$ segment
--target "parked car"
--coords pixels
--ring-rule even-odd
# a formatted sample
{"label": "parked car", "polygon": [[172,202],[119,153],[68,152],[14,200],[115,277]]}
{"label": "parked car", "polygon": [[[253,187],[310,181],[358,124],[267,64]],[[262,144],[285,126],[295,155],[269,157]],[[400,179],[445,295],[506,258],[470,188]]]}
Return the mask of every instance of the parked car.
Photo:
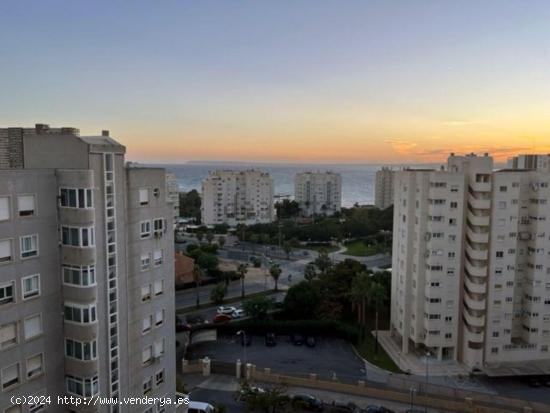
{"label": "parked car", "polygon": [[303,345],[304,341],[304,337],[302,335],[298,334],[292,334],[290,338],[292,343],[297,346],[299,346]]}
{"label": "parked car", "polygon": [[295,407],[301,408],[308,411],[322,412],[324,409],[322,401],[309,394],[297,394],[292,397],[292,405]]}
{"label": "parked car", "polygon": [[250,346],[252,342],[252,339],[250,335],[246,334],[241,334],[240,337],[241,345],[244,346]]}
{"label": "parked car", "polygon": [[316,346],[316,339],[314,337],[310,336],[306,338],[305,342],[306,346],[312,348]]}
{"label": "parked car", "polygon": [[395,412],[383,406],[369,405],[366,409],[366,413],[393,413]]}
{"label": "parked car", "polygon": [[273,333],[267,333],[265,336],[265,345],[269,347],[277,346],[276,345],[276,335]]}
{"label": "parked car", "polygon": [[349,403],[333,401],[329,407],[328,410],[329,413],[363,413],[364,411],[356,405],[354,403],[350,402]]}
{"label": "parked car", "polygon": [[227,322],[232,320],[232,318],[230,315],[224,314],[217,314],[213,319],[213,323],[220,323]]}
{"label": "parked car", "polygon": [[550,387],[550,376],[549,376],[542,378],[542,384],[546,387]]}
{"label": "parked car", "polygon": [[217,308],[217,313],[220,314],[230,315],[237,310],[235,307],[231,306],[221,306]]}
{"label": "parked car", "polygon": [[208,403],[192,401],[189,401],[189,403],[187,406],[188,410],[186,411],[189,413],[213,413],[214,411],[214,407]]}
{"label": "parked car", "polygon": [[236,319],[241,318],[245,316],[245,311],[242,309],[237,309],[231,313],[231,317],[234,319]]}
{"label": "parked car", "polygon": [[530,377],[527,379],[527,383],[530,387],[537,388],[542,386],[542,382],[541,381],[538,377]]}
{"label": "parked car", "polygon": [[247,398],[251,395],[265,393],[265,391],[263,388],[254,386],[249,386],[251,387],[244,388],[240,390],[237,394],[236,399],[238,401],[246,401]]}

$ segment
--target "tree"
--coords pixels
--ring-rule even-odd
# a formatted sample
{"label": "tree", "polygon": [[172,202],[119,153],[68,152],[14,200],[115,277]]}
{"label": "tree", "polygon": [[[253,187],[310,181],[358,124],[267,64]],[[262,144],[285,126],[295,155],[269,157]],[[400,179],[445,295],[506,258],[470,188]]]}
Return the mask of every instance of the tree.
{"label": "tree", "polygon": [[199,242],[203,242],[202,241],[204,238],[204,232],[200,231],[199,230],[196,234],[196,237]]}
{"label": "tree", "polygon": [[353,304],[357,310],[357,316],[359,324],[364,328],[366,321],[365,313],[367,300],[370,292],[371,285],[370,274],[362,272],[353,279],[350,293]]}
{"label": "tree", "polygon": [[290,259],[290,255],[292,252],[292,246],[290,242],[289,241],[285,241],[282,246],[283,249],[287,257],[287,261],[288,260]]}
{"label": "tree", "polygon": [[200,253],[197,259],[197,263],[201,269],[210,272],[217,270],[218,268],[219,261],[217,256],[213,254],[209,253],[201,252],[203,253]]}
{"label": "tree", "polygon": [[221,282],[217,284],[216,285],[211,291],[210,297],[212,302],[216,304],[222,304],[224,300],[224,298],[227,292],[227,287],[225,283]]}
{"label": "tree", "polygon": [[248,267],[246,263],[242,263],[238,265],[237,272],[239,274],[241,281],[241,297],[244,298],[245,296],[245,283],[244,285],[245,275],[246,275],[248,271]]}
{"label": "tree", "polygon": [[284,199],[282,202],[278,202],[275,204],[276,214],[278,219],[286,219],[295,217],[300,214],[300,208],[299,203],[293,200]]}
{"label": "tree", "polygon": [[386,298],[386,291],[382,283],[374,282],[370,286],[367,300],[370,305],[374,304],[375,308],[375,355],[378,351],[378,325],[379,309],[383,304]]}
{"label": "tree", "polygon": [[256,320],[264,320],[267,318],[269,310],[273,309],[273,300],[267,297],[260,295],[248,300],[243,303],[243,309],[247,315],[251,317]]}
{"label": "tree", "polygon": [[223,249],[226,242],[226,238],[224,236],[220,236],[219,238],[218,236],[218,243],[220,247],[220,249]]}
{"label": "tree", "polygon": [[317,272],[315,264],[309,263],[305,266],[304,271],[304,277],[307,281],[311,281],[317,276]]}
{"label": "tree", "polygon": [[192,190],[186,193],[182,192],[179,193],[179,216],[184,217],[189,217],[194,218],[196,222],[200,222],[201,214],[201,199],[200,195],[197,190]]}
{"label": "tree", "polygon": [[290,410],[289,407],[290,398],[286,394],[285,390],[278,387],[266,388],[261,392],[252,390],[248,384],[249,383],[244,382],[241,387],[241,394],[244,394],[246,405],[246,411],[260,411],[266,413],[272,413],[285,412]]}
{"label": "tree", "polygon": [[201,280],[202,272],[201,268],[196,262],[194,265],[193,272],[193,276],[195,284],[196,298],[196,307],[198,308],[200,305],[200,299],[199,288]]}
{"label": "tree", "polygon": [[254,233],[250,236],[249,242],[250,241],[252,243],[259,243],[260,239],[260,234]]}
{"label": "tree", "polygon": [[206,234],[206,239],[208,243],[208,244],[212,244],[212,242],[214,239],[215,238],[213,233],[210,231],[209,230]]}
{"label": "tree", "polygon": [[300,319],[314,319],[318,318],[318,309],[321,299],[318,282],[309,282],[303,281],[289,288],[284,299],[283,307],[286,314],[290,317],[296,317]]}
{"label": "tree", "polygon": [[275,283],[275,291],[278,291],[278,280],[282,272],[282,271],[279,265],[277,264],[273,264],[270,268],[270,274],[273,279],[274,279]]}
{"label": "tree", "polygon": [[324,274],[332,267],[332,262],[326,250],[321,250],[319,253],[318,257],[315,259],[314,263],[321,273]]}

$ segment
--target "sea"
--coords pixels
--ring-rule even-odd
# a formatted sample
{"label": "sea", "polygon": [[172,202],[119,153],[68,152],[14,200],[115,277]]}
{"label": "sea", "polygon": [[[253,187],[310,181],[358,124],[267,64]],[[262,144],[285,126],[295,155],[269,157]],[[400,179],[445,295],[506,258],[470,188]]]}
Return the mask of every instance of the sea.
{"label": "sea", "polygon": [[[225,163],[191,162],[183,164],[175,165],[171,164],[157,165],[165,168],[170,172],[174,173],[178,180],[181,191],[186,192],[194,189],[200,192],[202,180],[207,177],[210,171],[218,169],[237,170],[253,169],[268,172],[274,180],[274,192],[277,197],[287,197],[292,198],[294,194],[294,177],[296,173],[304,171],[333,171],[342,175],[342,205],[349,208],[355,204],[364,205],[374,204],[375,178],[375,173],[383,165],[372,165],[356,164],[350,165],[322,164],[280,164],[258,163],[241,163],[235,162]],[[400,169],[404,165],[397,165],[393,169]]]}

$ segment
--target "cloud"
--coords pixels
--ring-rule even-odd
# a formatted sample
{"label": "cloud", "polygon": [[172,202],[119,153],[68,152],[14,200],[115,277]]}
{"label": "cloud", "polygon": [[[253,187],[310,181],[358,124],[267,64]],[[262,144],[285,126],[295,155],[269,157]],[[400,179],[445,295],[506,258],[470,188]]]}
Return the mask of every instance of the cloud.
{"label": "cloud", "polygon": [[416,142],[400,139],[390,139],[386,141],[386,142],[390,144],[394,151],[400,154],[409,154],[414,153],[418,145]]}

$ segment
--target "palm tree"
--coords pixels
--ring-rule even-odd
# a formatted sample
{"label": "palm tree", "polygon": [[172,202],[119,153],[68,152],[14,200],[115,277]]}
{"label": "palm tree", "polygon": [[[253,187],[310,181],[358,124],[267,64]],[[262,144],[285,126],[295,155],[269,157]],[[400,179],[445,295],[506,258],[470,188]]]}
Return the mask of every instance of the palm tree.
{"label": "palm tree", "polygon": [[196,237],[199,242],[201,242],[203,240],[204,236],[204,232],[200,231],[199,230],[196,234]]}
{"label": "palm tree", "polygon": [[357,310],[357,316],[359,324],[364,328],[366,321],[365,311],[371,287],[371,282],[369,274],[363,272],[359,274],[354,278],[352,282],[351,293],[351,299]]}
{"label": "palm tree", "polygon": [[373,282],[370,286],[368,293],[367,301],[369,305],[374,304],[375,308],[375,355],[378,351],[378,327],[379,309],[383,304],[386,299],[386,290],[383,284],[377,282]]}
{"label": "palm tree", "polygon": [[317,275],[317,273],[315,265],[311,263],[309,263],[305,266],[304,271],[304,278],[308,281],[312,281]]}
{"label": "palm tree", "polygon": [[289,241],[285,241],[282,246],[283,249],[286,255],[288,261],[290,259],[290,255],[292,252],[292,246],[290,242]]}
{"label": "palm tree", "polygon": [[245,289],[244,284],[245,276],[248,270],[248,267],[246,263],[242,263],[238,265],[237,272],[239,274],[241,281],[241,297],[244,298],[245,296]]}
{"label": "palm tree", "polygon": [[278,291],[278,280],[282,272],[282,271],[279,265],[277,264],[275,264],[271,266],[269,271],[272,278],[274,279],[275,283],[275,291]]}
{"label": "palm tree", "polygon": [[220,236],[218,239],[218,244],[221,250],[222,249],[223,249],[226,242],[226,238],[224,236]]}
{"label": "palm tree", "polygon": [[196,307],[198,308],[200,305],[200,298],[199,291],[200,281],[202,273],[202,271],[199,265],[198,264],[194,264],[193,272],[193,276],[195,284],[196,298]]}
{"label": "palm tree", "polygon": [[209,232],[208,231],[206,235],[206,239],[209,245],[210,244],[211,244],[215,237],[213,233],[210,231]]}

